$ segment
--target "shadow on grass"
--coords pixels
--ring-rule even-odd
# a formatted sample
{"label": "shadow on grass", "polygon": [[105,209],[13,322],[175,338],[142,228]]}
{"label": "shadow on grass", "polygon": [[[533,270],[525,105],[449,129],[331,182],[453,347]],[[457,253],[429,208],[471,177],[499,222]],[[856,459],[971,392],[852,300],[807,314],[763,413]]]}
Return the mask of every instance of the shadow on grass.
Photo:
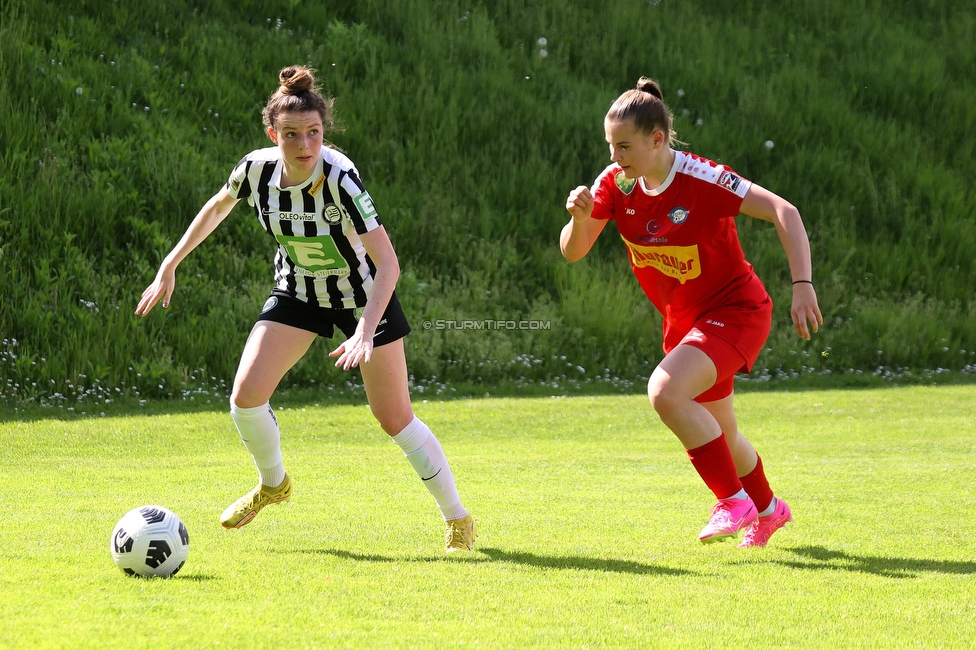
{"label": "shadow on grass", "polygon": [[196,573],[182,574],[182,573],[172,577],[174,580],[178,580],[196,582],[207,582],[221,579],[217,576],[212,574],[200,573]]}
{"label": "shadow on grass", "polygon": [[797,569],[818,570],[831,570],[859,572],[894,578],[915,578],[921,573],[936,573],[969,575],[976,574],[976,562],[939,560],[933,560],[918,558],[901,558],[877,556],[859,556],[818,546],[800,546],[783,549],[801,557],[796,561],[773,560],[779,564]]}
{"label": "shadow on grass", "polygon": [[510,563],[533,567],[572,570],[587,570],[611,573],[624,573],[640,575],[662,575],[693,576],[699,574],[688,570],[615,559],[605,559],[574,556],[543,556],[525,552],[511,552],[493,548],[478,548],[475,554],[454,555],[450,556],[443,555],[423,557],[395,557],[372,554],[363,554],[334,549],[309,549],[294,551],[300,553],[330,555],[342,559],[365,562],[387,563],[436,562],[461,561],[467,563]]}

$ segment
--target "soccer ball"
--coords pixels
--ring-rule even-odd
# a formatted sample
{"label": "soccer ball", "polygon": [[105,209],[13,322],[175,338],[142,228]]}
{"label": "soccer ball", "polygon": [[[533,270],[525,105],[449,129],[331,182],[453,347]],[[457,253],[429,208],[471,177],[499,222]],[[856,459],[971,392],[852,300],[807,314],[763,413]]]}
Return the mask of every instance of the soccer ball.
{"label": "soccer ball", "polygon": [[166,577],[176,574],[183,566],[188,556],[189,548],[188,534],[185,525],[175,513],[161,506],[148,505],[131,510],[122,517],[114,528],[110,542],[110,551],[117,566],[125,573],[131,575]]}

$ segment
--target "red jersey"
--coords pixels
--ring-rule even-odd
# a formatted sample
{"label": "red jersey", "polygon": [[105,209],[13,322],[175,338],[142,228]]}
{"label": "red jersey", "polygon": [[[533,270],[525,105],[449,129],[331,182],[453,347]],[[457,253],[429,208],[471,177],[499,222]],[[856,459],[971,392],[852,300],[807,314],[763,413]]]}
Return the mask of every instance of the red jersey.
{"label": "red jersey", "polygon": [[735,218],[751,183],[725,166],[686,152],[675,151],[675,161],[667,179],[657,188],[647,191],[642,179],[628,179],[617,164],[609,165],[597,178],[591,190],[595,202],[592,218],[614,221],[628,251],[633,271],[647,296],[663,316],[665,339],[673,329],[680,337],[689,331],[700,317],[715,308],[733,306],[755,307],[769,300],[767,292],[744,255],[738,237]]}

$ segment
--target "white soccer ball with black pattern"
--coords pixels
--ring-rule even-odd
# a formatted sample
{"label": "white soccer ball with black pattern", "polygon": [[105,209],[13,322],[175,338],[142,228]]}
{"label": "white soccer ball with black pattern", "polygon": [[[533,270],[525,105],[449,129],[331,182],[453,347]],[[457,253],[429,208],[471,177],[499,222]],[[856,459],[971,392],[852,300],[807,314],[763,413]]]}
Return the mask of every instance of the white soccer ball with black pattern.
{"label": "white soccer ball with black pattern", "polygon": [[131,510],[120,519],[112,533],[110,548],[114,561],[123,572],[130,575],[168,577],[177,573],[185,563],[189,550],[189,540],[186,527],[176,514],[162,506],[148,505]]}

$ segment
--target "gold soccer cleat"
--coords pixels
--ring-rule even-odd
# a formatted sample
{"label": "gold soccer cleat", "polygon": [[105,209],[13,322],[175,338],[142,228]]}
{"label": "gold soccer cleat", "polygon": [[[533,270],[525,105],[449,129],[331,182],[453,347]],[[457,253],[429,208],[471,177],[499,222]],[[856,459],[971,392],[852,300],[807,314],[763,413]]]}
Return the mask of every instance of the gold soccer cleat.
{"label": "gold soccer cleat", "polygon": [[463,518],[446,521],[446,553],[450,554],[462,550],[473,550],[474,543],[478,536],[476,520],[470,514]]}
{"label": "gold soccer cleat", "polygon": [[240,528],[251,522],[265,506],[285,502],[291,498],[293,483],[291,477],[285,473],[285,478],[279,486],[273,488],[260,484],[250,492],[229,506],[221,515],[220,522],[222,526],[228,529]]}

